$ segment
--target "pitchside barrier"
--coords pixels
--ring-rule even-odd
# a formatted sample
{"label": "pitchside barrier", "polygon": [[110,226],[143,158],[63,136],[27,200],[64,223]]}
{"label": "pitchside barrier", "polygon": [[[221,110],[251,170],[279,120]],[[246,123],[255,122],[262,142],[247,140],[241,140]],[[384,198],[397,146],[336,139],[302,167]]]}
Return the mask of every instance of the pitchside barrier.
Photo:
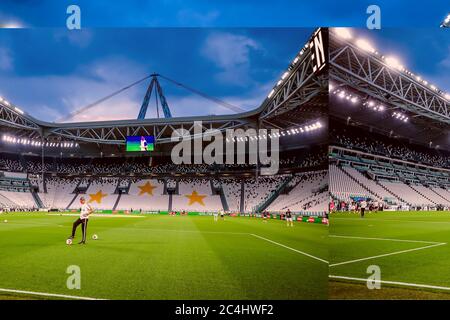
{"label": "pitchside barrier", "polygon": [[[173,214],[177,215],[200,216],[212,216],[215,212],[204,212],[188,211],[190,212],[177,211],[174,213],[167,211],[160,211],[132,210],[134,211],[126,210],[95,210],[95,213],[106,214],[142,214],[146,215],[151,214],[170,215]],[[326,224],[328,225],[328,219],[324,216],[317,215],[317,213],[309,214],[293,214],[293,220],[299,222],[315,223]],[[240,217],[263,218],[262,214],[256,213],[230,213],[226,215],[229,217]],[[271,213],[270,216],[272,219],[285,220],[285,215],[281,213]],[[72,210],[69,212],[79,212],[79,210]]]}

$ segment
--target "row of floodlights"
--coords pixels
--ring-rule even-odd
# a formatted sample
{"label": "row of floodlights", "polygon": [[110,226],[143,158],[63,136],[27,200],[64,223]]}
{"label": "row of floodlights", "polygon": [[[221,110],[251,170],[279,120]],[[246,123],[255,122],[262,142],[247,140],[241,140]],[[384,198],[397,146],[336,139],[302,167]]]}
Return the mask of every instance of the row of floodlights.
{"label": "row of floodlights", "polygon": [[[354,40],[354,44],[361,49],[376,55],[377,56],[382,59],[385,64],[389,67],[400,71],[406,74],[418,82],[439,94],[443,96],[446,100],[450,101],[450,94],[443,91],[439,89],[434,85],[429,83],[420,76],[413,73],[405,68],[399,60],[399,59],[393,56],[385,56],[380,54],[373,46],[368,40],[360,38]],[[334,32],[340,37],[347,40],[353,39],[353,35],[348,28],[333,28]]]}
{"label": "row of floodlights", "polygon": [[[361,98],[355,94],[349,93],[342,89],[336,88],[334,84],[330,83],[329,88],[330,92],[335,95],[341,99],[350,101],[352,104],[356,104],[364,99]],[[362,103],[362,105],[374,111],[383,112],[386,108],[384,105],[374,100],[367,100]],[[392,117],[401,121],[406,122],[409,120],[409,117],[403,113],[399,112],[393,112]]]}
{"label": "row of floodlights", "polygon": [[[11,107],[10,101],[9,103],[7,100],[0,96],[0,103],[2,103],[8,107]],[[21,114],[25,114],[23,113],[25,112],[20,109],[16,107],[14,107],[14,110],[19,113]]]}
{"label": "row of floodlights", "polygon": [[409,118],[404,113],[398,112],[393,112],[392,117],[393,117],[401,121],[406,122],[407,122]]}
{"label": "row of floodlights", "polygon": [[261,140],[269,138],[269,139],[274,138],[278,138],[288,136],[292,136],[308,132],[315,131],[323,127],[320,121],[315,122],[315,123],[301,127],[288,129],[282,131],[272,132],[268,134],[262,134],[251,136],[247,136],[227,138],[226,139],[227,142],[239,142]]}
{"label": "row of floodlights", "polygon": [[31,146],[38,147],[44,146],[45,147],[69,148],[78,148],[79,144],[78,143],[70,142],[53,142],[47,141],[43,142],[39,140],[24,138],[19,138],[12,136],[7,135],[3,135],[2,140],[3,141],[12,144]]}
{"label": "row of floodlights", "polygon": [[[355,104],[361,101],[362,99],[358,96],[354,94],[349,93],[342,89],[334,89],[334,85],[330,83],[329,85],[331,93],[338,96],[341,99],[347,100],[351,102],[353,104]],[[380,111],[380,112],[385,110],[385,106],[372,100],[368,101],[361,103],[365,106],[375,111]]]}
{"label": "row of floodlights", "polygon": [[300,59],[300,58],[304,53],[308,46],[308,44],[306,44],[304,48],[301,49],[299,53],[293,60],[291,64],[288,68],[288,70],[283,73],[275,86],[270,92],[268,95],[268,98],[271,98],[275,92],[276,88],[283,84],[283,83],[288,76],[289,76],[290,72],[297,63],[299,63]]}

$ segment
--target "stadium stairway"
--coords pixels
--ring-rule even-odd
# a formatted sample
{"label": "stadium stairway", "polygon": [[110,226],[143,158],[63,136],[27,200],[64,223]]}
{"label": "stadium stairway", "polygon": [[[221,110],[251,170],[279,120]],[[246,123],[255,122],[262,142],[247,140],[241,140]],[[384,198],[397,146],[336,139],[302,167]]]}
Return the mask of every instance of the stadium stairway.
{"label": "stadium stairway", "polygon": [[13,201],[7,197],[3,196],[5,195],[0,194],[0,204],[1,206],[10,207],[14,207],[18,205]]}
{"label": "stadium stairway", "polygon": [[44,208],[44,205],[38,194],[33,190],[31,189],[30,191],[35,202],[37,207],[40,208]]}
{"label": "stadium stairway", "polygon": [[92,181],[88,180],[87,184],[83,189],[84,192],[80,192],[79,188],[83,181],[83,179],[81,179],[78,183],[73,192],[74,193],[74,197],[72,199],[66,207],[65,210],[69,210],[69,209],[74,202],[80,194],[82,194],[86,192],[86,191],[89,187]]}
{"label": "stadium stairway", "polygon": [[219,194],[222,205],[224,211],[228,212],[229,211],[229,207],[222,184],[220,183],[221,184],[217,187],[214,187],[211,179],[211,187],[213,191],[213,195],[214,193],[214,191]]}
{"label": "stadium stairway", "polygon": [[[375,196],[377,199],[382,201],[383,200],[382,197],[372,190],[367,187],[367,186],[363,184],[356,178],[352,175],[346,170],[345,170],[339,166],[336,167],[340,169],[340,170],[352,180],[368,192],[368,194]],[[360,174],[358,170],[357,173],[359,173]]]}
{"label": "stadium stairway", "polygon": [[112,210],[114,210],[112,211],[116,210],[117,207],[121,198],[122,194],[120,191],[118,194],[118,196],[116,200]]}
{"label": "stadium stairway", "polygon": [[445,201],[450,203],[450,199],[448,199],[443,196],[435,190],[432,188],[429,189],[433,192],[434,192],[434,193]]}
{"label": "stadium stairway", "polygon": [[412,185],[408,185],[408,186],[423,197],[432,203],[437,204],[437,203],[418,190],[419,189],[414,188],[414,186]]}
{"label": "stadium stairway", "polygon": [[77,198],[79,194],[78,190],[77,192],[74,193],[74,196],[70,202],[66,207],[65,210],[68,210]]}
{"label": "stadium stairway", "polygon": [[172,211],[173,198],[172,197],[173,194],[171,193],[169,193],[169,197],[168,210],[169,212]]}
{"label": "stadium stairway", "polygon": [[400,196],[382,184],[380,183],[376,180],[376,183],[386,190],[388,192],[394,196],[402,202],[406,204],[411,205],[411,203],[410,203]]}
{"label": "stadium stairway", "polygon": [[270,206],[273,202],[286,188],[293,178],[293,176],[289,176],[278,186],[276,190],[267,197],[262,203],[258,205],[257,209],[255,211],[258,213],[262,212]]}
{"label": "stadium stairway", "polygon": [[[361,186],[364,187],[368,190],[373,194],[377,196],[379,201],[385,202],[384,200],[387,194],[383,194],[383,190],[391,196],[395,198],[396,201],[400,202],[404,201],[398,197],[393,193],[389,190],[385,188],[381,185],[373,178],[370,177],[370,175],[365,176],[364,174],[355,168],[351,167],[352,171],[350,173],[348,169],[344,169],[345,172],[355,179],[359,181]],[[353,172],[355,174],[354,178],[352,175]],[[364,182],[368,182],[365,185]]]}

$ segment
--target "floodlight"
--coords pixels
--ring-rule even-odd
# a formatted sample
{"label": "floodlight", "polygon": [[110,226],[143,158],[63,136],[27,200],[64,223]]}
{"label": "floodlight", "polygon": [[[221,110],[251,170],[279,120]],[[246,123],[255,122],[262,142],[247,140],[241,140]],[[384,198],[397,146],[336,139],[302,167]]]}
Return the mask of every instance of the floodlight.
{"label": "floodlight", "polygon": [[356,41],[356,45],[360,48],[366,51],[373,53],[376,50],[373,47],[367,40],[363,39],[359,39]]}
{"label": "floodlight", "polygon": [[441,24],[441,27],[446,27],[446,28],[450,27],[450,12]]}
{"label": "floodlight", "polygon": [[351,39],[352,37],[352,35],[348,28],[335,28],[333,29],[338,36],[344,39]]}
{"label": "floodlight", "polygon": [[18,22],[12,21],[8,22],[7,22],[0,27],[1,28],[5,28],[12,29],[21,28],[24,26],[22,25]]}
{"label": "floodlight", "polygon": [[400,63],[398,59],[394,57],[387,57],[385,60],[386,64],[391,67],[402,71],[404,70],[404,68]]}
{"label": "floodlight", "polygon": [[16,107],[14,107],[15,111],[16,111],[21,114],[25,114],[23,113],[25,112],[20,109]]}

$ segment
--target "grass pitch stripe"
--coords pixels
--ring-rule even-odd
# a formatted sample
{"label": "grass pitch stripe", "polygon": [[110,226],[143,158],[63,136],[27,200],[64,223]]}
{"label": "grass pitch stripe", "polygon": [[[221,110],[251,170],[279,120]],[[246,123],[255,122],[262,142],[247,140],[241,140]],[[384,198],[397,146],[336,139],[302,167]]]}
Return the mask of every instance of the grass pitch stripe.
{"label": "grass pitch stripe", "polygon": [[76,296],[59,294],[45,293],[41,292],[27,291],[22,290],[8,289],[0,288],[0,292],[13,293],[27,295],[43,296],[48,297],[52,297],[69,299],[86,300],[104,300],[106,299],[101,299],[89,297]]}
{"label": "grass pitch stripe", "polygon": [[436,244],[440,244],[441,242],[424,241],[420,240],[416,240],[398,239],[385,238],[365,237],[352,236],[338,235],[329,235],[329,237],[340,238],[354,239],[367,240],[372,240],[389,241],[398,242],[417,243]]}
{"label": "grass pitch stripe", "polygon": [[[436,286],[432,285],[420,284],[393,281],[379,280],[374,280],[372,279],[369,281],[383,284],[388,284],[400,286],[423,288],[441,290],[450,291],[450,287]],[[369,279],[342,276],[330,275],[329,274],[329,278],[356,281],[367,282],[368,280]]]}
{"label": "grass pitch stripe", "polygon": [[293,251],[303,255],[307,256],[311,258],[322,262],[328,264],[329,262],[325,260],[307,253],[301,251],[287,246],[269,239],[259,236],[255,234],[249,234],[255,237],[266,241],[277,245]]}
{"label": "grass pitch stripe", "polygon": [[406,253],[420,250],[427,249],[434,247],[445,245],[447,243],[437,243],[435,244],[434,244],[417,248],[410,249],[398,251],[390,253],[373,256],[369,257],[352,260],[333,264],[328,265],[331,267],[333,267],[348,264],[379,258]]}

